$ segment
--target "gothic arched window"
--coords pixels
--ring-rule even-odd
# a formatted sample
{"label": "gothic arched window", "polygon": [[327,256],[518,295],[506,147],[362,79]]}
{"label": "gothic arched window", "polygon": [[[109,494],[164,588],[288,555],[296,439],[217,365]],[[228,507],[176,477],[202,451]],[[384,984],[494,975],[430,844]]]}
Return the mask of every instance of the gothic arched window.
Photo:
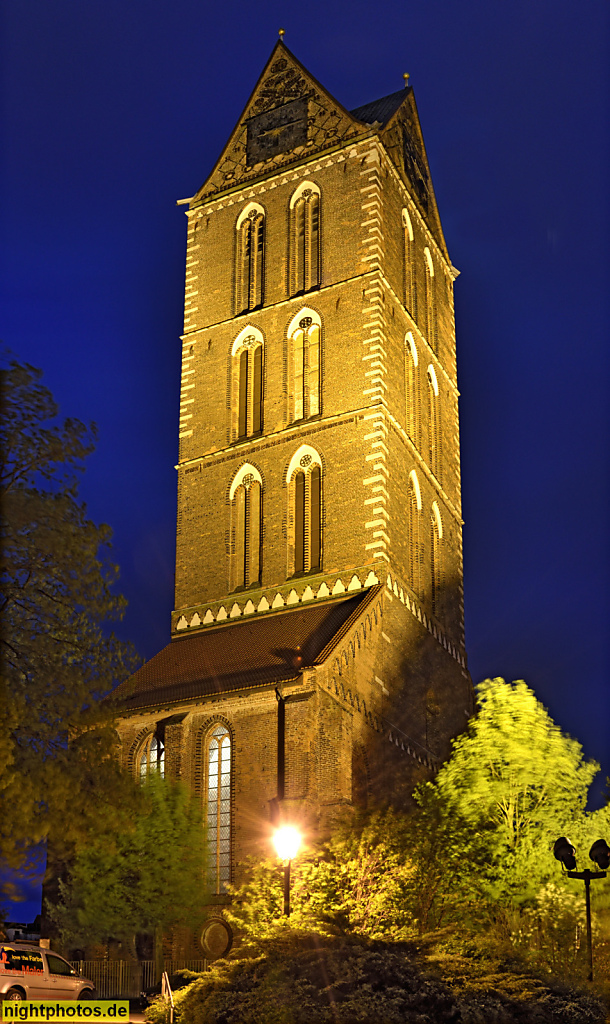
{"label": "gothic arched window", "polygon": [[421,533],[421,513],[422,505],[420,487],[416,472],[412,470],[409,476],[408,507],[408,533],[409,555],[409,583],[413,591],[419,595],[421,590],[421,574],[423,559],[423,547]]}
{"label": "gothic arched window", "polygon": [[263,334],[257,329],[247,325],[240,333],[233,343],[231,355],[231,437],[233,441],[241,440],[261,433],[263,424],[263,363],[264,343]]}
{"label": "gothic arched window", "polygon": [[313,310],[304,307],[292,320],[288,329],[288,384],[289,418],[290,422],[315,416],[321,412],[320,382],[321,378],[321,323],[319,315]]}
{"label": "gothic arched window", "polygon": [[244,464],[235,476],[230,489],[231,517],[230,584],[230,590],[244,589],[260,583],[262,564],[261,547],[262,487],[262,479],[259,472],[253,465]]}
{"label": "gothic arched window", "polygon": [[320,190],[314,183],[306,181],[302,183],[293,195],[290,204],[290,294],[295,295],[306,292],[319,286],[321,257],[320,246]]}
{"label": "gothic arched window", "polygon": [[150,773],[157,772],[162,778],[165,773],[165,747],[162,735],[158,729],[147,737],[139,752],[137,760],[140,779],[145,779]]}
{"label": "gothic arched window", "polygon": [[425,313],[426,319],[425,324],[426,338],[433,351],[437,352],[437,311],[435,289],[435,284],[434,267],[430,251],[428,247],[424,248],[425,261],[425,307]]}
{"label": "gothic arched window", "polygon": [[429,365],[427,372],[428,424],[428,456],[429,468],[440,481],[440,425],[439,402],[439,389],[436,374],[433,366]]}
{"label": "gothic arched window", "polygon": [[291,459],[286,478],[289,491],[289,520],[290,530],[289,541],[288,576],[321,570],[322,561],[322,495],[321,491],[322,469],[320,457],[316,450],[307,445],[302,445]]}
{"label": "gothic arched window", "polygon": [[213,892],[219,894],[225,891],[230,879],[231,831],[231,737],[225,724],[217,724],[209,734],[206,747],[207,755],[207,834],[208,856],[208,880]]}
{"label": "gothic arched window", "polygon": [[442,522],[437,502],[433,502],[431,512],[431,592],[431,601],[432,611],[434,615],[438,615],[443,578],[441,555],[441,542],[443,534]]}
{"label": "gothic arched window", "polygon": [[403,287],[404,295],[404,304],[413,319],[417,320],[417,296],[414,245],[414,235],[411,220],[407,210],[403,208],[402,213],[403,235],[403,257],[404,279]]}
{"label": "gothic arched window", "polygon": [[235,296],[235,305],[237,314],[257,308],[263,304],[264,292],[265,213],[262,207],[252,202],[243,210],[238,219],[236,227]]}
{"label": "gothic arched window", "polygon": [[416,447],[420,447],[420,396],[418,362],[418,354],[413,335],[409,330],[405,337],[405,390],[406,412],[406,431]]}

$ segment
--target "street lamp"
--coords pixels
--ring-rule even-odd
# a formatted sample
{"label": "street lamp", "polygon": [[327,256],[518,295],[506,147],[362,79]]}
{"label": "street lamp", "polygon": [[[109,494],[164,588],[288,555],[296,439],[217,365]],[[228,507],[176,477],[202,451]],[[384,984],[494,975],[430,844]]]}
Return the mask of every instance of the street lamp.
{"label": "street lamp", "polygon": [[567,872],[568,877],[584,880],[585,886],[587,939],[589,966],[588,980],[593,981],[592,937],[590,897],[590,883],[591,879],[606,877],[606,870],[610,865],[610,848],[604,839],[600,839],[594,842],[589,852],[589,858],[603,870],[597,872],[586,869],[581,872],[576,872],[576,853],[575,849],[566,837],[561,837],[555,843],[553,849],[555,858],[560,861]]}
{"label": "street lamp", "polygon": [[284,861],[284,916],[290,916],[290,875],[291,861],[296,855],[301,844],[302,838],[297,829],[292,826],[283,826],[274,833],[274,844],[279,858]]}

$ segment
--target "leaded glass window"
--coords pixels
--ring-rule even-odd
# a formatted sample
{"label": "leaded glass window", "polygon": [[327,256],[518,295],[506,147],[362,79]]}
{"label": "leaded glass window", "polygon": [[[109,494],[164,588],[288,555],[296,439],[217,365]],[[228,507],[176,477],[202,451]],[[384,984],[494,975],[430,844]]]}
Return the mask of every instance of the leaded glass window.
{"label": "leaded glass window", "polygon": [[140,778],[144,779],[151,771],[157,771],[163,778],[165,767],[165,747],[161,738],[156,733],[150,735],[147,739],[141,751],[139,762],[139,770]]}
{"label": "leaded glass window", "polygon": [[207,821],[208,867],[211,885],[217,894],[224,892],[230,880],[231,816],[231,795],[230,791],[231,771],[231,738],[225,725],[217,725],[211,733],[208,745]]}

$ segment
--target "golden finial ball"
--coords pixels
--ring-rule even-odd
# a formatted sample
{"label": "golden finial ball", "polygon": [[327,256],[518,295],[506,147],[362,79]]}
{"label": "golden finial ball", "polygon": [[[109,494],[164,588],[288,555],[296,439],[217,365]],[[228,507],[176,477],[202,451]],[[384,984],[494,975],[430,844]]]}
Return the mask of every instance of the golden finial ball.
{"label": "golden finial ball", "polygon": [[408,73],[403,73],[404,84],[406,88],[409,84],[410,74]]}
{"label": "golden finial ball", "polygon": [[280,28],[278,34],[280,39],[283,40],[283,38],[285,34],[285,30],[284,28]]}

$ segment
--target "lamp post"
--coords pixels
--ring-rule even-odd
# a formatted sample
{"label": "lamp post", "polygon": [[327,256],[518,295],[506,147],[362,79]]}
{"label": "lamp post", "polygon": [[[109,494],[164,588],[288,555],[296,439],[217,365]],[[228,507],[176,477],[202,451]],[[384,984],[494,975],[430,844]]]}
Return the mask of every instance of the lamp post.
{"label": "lamp post", "polygon": [[297,829],[292,826],[284,826],[277,830],[274,836],[274,844],[279,858],[284,861],[284,916],[290,916],[290,879],[291,861],[296,855],[301,844],[301,836]]}
{"label": "lamp post", "polygon": [[598,871],[585,870],[581,872],[576,871],[576,862],[575,849],[566,837],[561,837],[554,844],[553,851],[555,858],[561,862],[567,873],[567,877],[584,880],[585,886],[587,941],[589,967],[588,980],[592,982],[593,976],[592,941],[590,891],[590,880],[598,878],[606,878],[606,870],[610,865],[610,848],[604,839],[600,839],[594,842],[589,852],[590,859],[604,870]]}

